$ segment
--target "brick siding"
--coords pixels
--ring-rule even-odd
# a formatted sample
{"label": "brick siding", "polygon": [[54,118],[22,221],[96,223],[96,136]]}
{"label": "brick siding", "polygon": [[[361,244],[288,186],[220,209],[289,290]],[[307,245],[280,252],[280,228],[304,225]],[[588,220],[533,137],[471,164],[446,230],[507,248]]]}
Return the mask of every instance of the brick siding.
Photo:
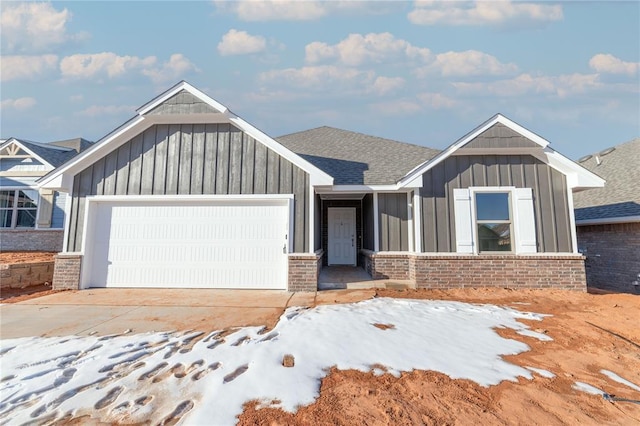
{"label": "brick siding", "polygon": [[303,292],[313,292],[317,291],[317,287],[320,268],[322,267],[322,254],[289,254],[288,290],[294,292],[302,291]]}
{"label": "brick siding", "polygon": [[9,230],[4,230],[0,231],[0,251],[45,251],[58,252],[62,250],[64,237],[62,230],[46,230],[24,229],[13,229]]}
{"label": "brick siding", "polygon": [[76,290],[80,288],[80,278],[82,259],[82,255],[76,254],[58,254],[55,258],[55,266],[53,278],[53,290]]}
{"label": "brick siding", "polygon": [[48,262],[21,263],[17,264],[0,264],[0,289],[17,288],[22,288],[44,284],[49,284],[53,282],[54,266],[54,261]]}
{"label": "brick siding", "polygon": [[640,281],[640,223],[623,223],[619,224],[610,224],[577,226],[578,249],[586,256],[586,277],[588,286],[602,289],[640,294],[640,285],[633,285],[633,281]]}
{"label": "brick siding", "polygon": [[487,255],[477,256],[439,255],[400,253],[380,253],[364,252],[364,266],[374,279],[389,279],[410,280],[419,288],[501,287],[508,288],[551,288],[586,291],[586,283],[584,263],[584,257],[580,255],[568,255],[564,256],[552,255],[521,256],[511,255]]}

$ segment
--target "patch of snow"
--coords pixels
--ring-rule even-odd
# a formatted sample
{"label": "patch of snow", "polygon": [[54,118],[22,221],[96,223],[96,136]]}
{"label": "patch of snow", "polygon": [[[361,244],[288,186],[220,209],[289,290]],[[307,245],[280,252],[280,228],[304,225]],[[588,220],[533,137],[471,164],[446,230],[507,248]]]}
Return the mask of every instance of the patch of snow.
{"label": "patch of snow", "polygon": [[604,395],[603,391],[589,384],[582,382],[575,382],[572,388],[576,390],[584,392],[595,395]]}
{"label": "patch of snow", "polygon": [[605,375],[611,379],[617,382],[625,385],[637,391],[640,391],[640,386],[637,385],[623,378],[615,373],[608,370],[602,370],[601,371],[601,373]]}
{"label": "patch of snow", "polygon": [[[76,416],[88,414],[107,422],[183,422],[191,424],[234,424],[246,401],[258,400],[261,406],[278,407],[290,412],[314,402],[319,395],[320,383],[331,367],[397,375],[417,369],[438,371],[456,379],[470,379],[483,386],[495,385],[504,380],[517,381],[518,377],[532,378],[531,371],[505,361],[501,356],[518,354],[529,349],[525,343],[499,336],[493,328],[508,328],[520,332],[530,329],[518,319],[541,320],[543,315],[490,305],[475,305],[458,302],[378,298],[353,304],[320,306],[312,309],[288,308],[273,329],[265,334],[262,327],[249,327],[209,333],[154,333],[80,337],[76,336],[49,338],[34,337],[0,341],[0,350],[3,375],[1,384],[0,423],[14,424],[52,422],[68,414]],[[296,366],[286,369],[282,364],[284,354],[294,355]],[[395,327],[382,330],[372,324],[387,324]]]}
{"label": "patch of snow", "polygon": [[555,374],[547,370],[533,367],[529,366],[525,366],[525,368],[531,371],[536,373],[545,378],[554,378]]}
{"label": "patch of snow", "polygon": [[552,341],[553,339],[549,336],[543,333],[541,333],[528,329],[524,329],[522,330],[518,330],[517,333],[524,336],[531,337],[535,338],[541,341]]}

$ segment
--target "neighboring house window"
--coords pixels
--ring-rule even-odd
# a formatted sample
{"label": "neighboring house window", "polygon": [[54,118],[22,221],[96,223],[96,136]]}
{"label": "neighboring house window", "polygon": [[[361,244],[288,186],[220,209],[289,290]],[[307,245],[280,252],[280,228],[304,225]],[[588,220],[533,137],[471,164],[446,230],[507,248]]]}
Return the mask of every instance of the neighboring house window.
{"label": "neighboring house window", "polygon": [[478,244],[478,252],[494,252],[501,251],[512,252],[512,223],[509,192],[493,193],[477,192],[475,196],[476,217]]}
{"label": "neighboring house window", "polygon": [[37,190],[23,189],[24,190],[17,189],[15,190],[4,190],[0,191],[0,227],[5,228],[34,228],[36,223],[38,194]]}
{"label": "neighboring house window", "polygon": [[454,189],[454,203],[456,238],[456,252],[463,254],[475,254],[497,252],[502,252],[522,254],[537,252],[536,227],[532,193],[531,188],[497,187],[472,187],[461,189]]}

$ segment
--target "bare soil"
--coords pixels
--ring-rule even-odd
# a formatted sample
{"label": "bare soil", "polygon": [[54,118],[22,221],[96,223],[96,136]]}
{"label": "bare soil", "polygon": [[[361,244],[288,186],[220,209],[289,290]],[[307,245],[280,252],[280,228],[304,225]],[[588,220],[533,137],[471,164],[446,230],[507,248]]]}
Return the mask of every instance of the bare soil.
{"label": "bare soil", "polygon": [[[15,303],[55,293],[58,291],[52,290],[50,285],[41,285],[24,287],[25,288],[8,288],[0,290],[0,301],[3,303]],[[0,264],[18,264],[25,263],[46,262],[53,261],[57,252],[31,251],[12,251],[10,252],[0,252]]]}
{"label": "bare soil", "polygon": [[[549,290],[459,289],[454,290],[378,290],[377,296],[386,297],[453,300],[474,303],[490,303],[550,315],[541,321],[528,321],[531,328],[551,336],[554,341],[542,342],[536,339],[517,335],[512,330],[498,329],[500,335],[526,342],[532,350],[506,359],[511,363],[545,369],[555,374],[555,378],[545,378],[535,373],[533,380],[521,378],[518,382],[504,382],[496,386],[482,387],[468,380],[453,380],[441,373],[430,371],[413,371],[396,378],[388,374],[377,377],[370,373],[334,370],[322,381],[319,399],[313,405],[302,407],[294,414],[275,409],[256,409],[257,403],[249,403],[239,420],[241,425],[291,425],[295,424],[336,425],[364,424],[369,425],[467,425],[471,424],[584,425],[640,425],[640,392],[611,380],[599,371],[603,369],[612,371],[640,386],[640,297],[626,294],[594,294]],[[610,402],[597,395],[591,395],[571,388],[578,381],[588,383],[610,394],[639,402]]]}

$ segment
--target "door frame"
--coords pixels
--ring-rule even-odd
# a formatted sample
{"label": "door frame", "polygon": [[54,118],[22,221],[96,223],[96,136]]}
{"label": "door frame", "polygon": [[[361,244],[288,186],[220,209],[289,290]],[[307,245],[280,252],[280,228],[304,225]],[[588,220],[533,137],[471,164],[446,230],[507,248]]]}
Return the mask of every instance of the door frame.
{"label": "door frame", "polygon": [[[327,265],[331,266],[334,265],[338,265],[357,266],[357,238],[358,234],[357,229],[356,207],[327,207],[327,217],[328,221],[327,226]],[[332,225],[331,220],[329,213],[331,210],[335,211],[337,210],[350,211],[353,223],[353,230],[354,234],[353,239],[353,263],[348,264],[334,263],[330,262],[331,240],[331,229]]]}

